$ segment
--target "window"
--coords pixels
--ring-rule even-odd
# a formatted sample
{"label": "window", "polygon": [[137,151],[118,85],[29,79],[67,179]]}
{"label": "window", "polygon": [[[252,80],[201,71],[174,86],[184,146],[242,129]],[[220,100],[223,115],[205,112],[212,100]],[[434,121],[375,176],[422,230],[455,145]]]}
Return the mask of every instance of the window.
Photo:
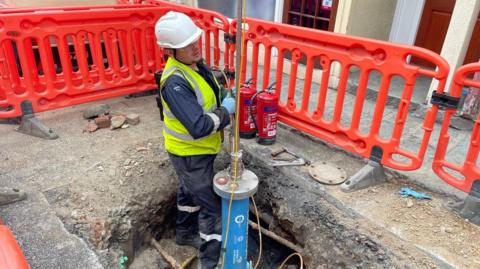
{"label": "window", "polygon": [[333,31],[335,22],[335,18],[338,5],[338,0],[286,0],[284,3],[283,23],[317,29],[331,31]]}

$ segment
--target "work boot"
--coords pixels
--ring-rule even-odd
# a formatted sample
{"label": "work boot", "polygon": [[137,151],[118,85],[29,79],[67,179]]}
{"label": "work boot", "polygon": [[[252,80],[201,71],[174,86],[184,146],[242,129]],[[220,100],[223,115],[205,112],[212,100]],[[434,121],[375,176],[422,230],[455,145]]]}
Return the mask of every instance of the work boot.
{"label": "work boot", "polygon": [[26,193],[20,190],[13,188],[0,187],[0,206],[5,205],[19,201],[24,200],[26,197]]}
{"label": "work boot", "polygon": [[176,238],[176,244],[184,246],[184,245],[193,247],[197,249],[199,248],[201,244],[201,240],[199,235],[197,234],[191,234],[189,235],[180,235],[182,236],[177,235]]}

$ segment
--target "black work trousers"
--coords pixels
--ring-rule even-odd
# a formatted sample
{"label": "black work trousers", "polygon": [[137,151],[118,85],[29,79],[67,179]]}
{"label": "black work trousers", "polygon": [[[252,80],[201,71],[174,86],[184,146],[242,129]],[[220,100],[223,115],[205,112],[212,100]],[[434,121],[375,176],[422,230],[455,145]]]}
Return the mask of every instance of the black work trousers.
{"label": "black work trousers", "polygon": [[220,197],[215,194],[213,190],[213,180],[214,174],[213,165],[216,155],[177,156],[178,155],[169,154],[170,159],[175,169],[179,179],[179,186],[177,192],[177,204],[178,212],[176,224],[176,228],[177,236],[188,236],[199,232],[201,240],[201,245],[199,249],[199,258],[201,263],[202,269],[212,269],[216,266],[220,255],[221,241],[221,202]]}

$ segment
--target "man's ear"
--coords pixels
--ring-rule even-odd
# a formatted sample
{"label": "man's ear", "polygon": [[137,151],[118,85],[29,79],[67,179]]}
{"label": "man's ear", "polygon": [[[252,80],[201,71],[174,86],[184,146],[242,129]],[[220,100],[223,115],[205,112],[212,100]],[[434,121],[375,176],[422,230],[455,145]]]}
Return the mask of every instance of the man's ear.
{"label": "man's ear", "polygon": [[173,49],[170,49],[166,48],[164,49],[163,50],[164,54],[170,56],[174,56]]}
{"label": "man's ear", "polygon": [[162,49],[163,55],[163,60],[166,61],[167,61],[169,57],[174,57],[173,54],[173,49],[168,49],[164,48]]}

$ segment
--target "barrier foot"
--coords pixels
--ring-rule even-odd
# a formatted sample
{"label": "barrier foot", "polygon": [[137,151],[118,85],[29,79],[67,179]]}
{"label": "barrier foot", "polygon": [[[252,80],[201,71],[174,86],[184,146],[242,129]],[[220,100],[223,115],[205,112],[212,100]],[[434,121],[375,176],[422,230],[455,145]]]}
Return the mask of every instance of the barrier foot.
{"label": "barrier foot", "polygon": [[457,203],[452,203],[449,207],[457,213],[463,218],[468,220],[476,225],[480,225],[480,181],[476,180],[474,183],[472,189],[470,193],[465,200]]}
{"label": "barrier foot", "polygon": [[52,140],[58,138],[58,135],[50,128],[45,125],[33,115],[33,108],[31,102],[27,101],[21,102],[21,107],[23,112],[23,116],[21,118],[20,126],[15,129],[19,132],[29,135]]}
{"label": "barrier foot", "polygon": [[374,161],[369,160],[367,164],[363,167],[355,174],[346,181],[341,185],[341,190],[345,192],[350,192],[358,190],[372,186],[377,184],[382,183],[387,181],[387,177],[384,170],[383,166],[379,163]]}

